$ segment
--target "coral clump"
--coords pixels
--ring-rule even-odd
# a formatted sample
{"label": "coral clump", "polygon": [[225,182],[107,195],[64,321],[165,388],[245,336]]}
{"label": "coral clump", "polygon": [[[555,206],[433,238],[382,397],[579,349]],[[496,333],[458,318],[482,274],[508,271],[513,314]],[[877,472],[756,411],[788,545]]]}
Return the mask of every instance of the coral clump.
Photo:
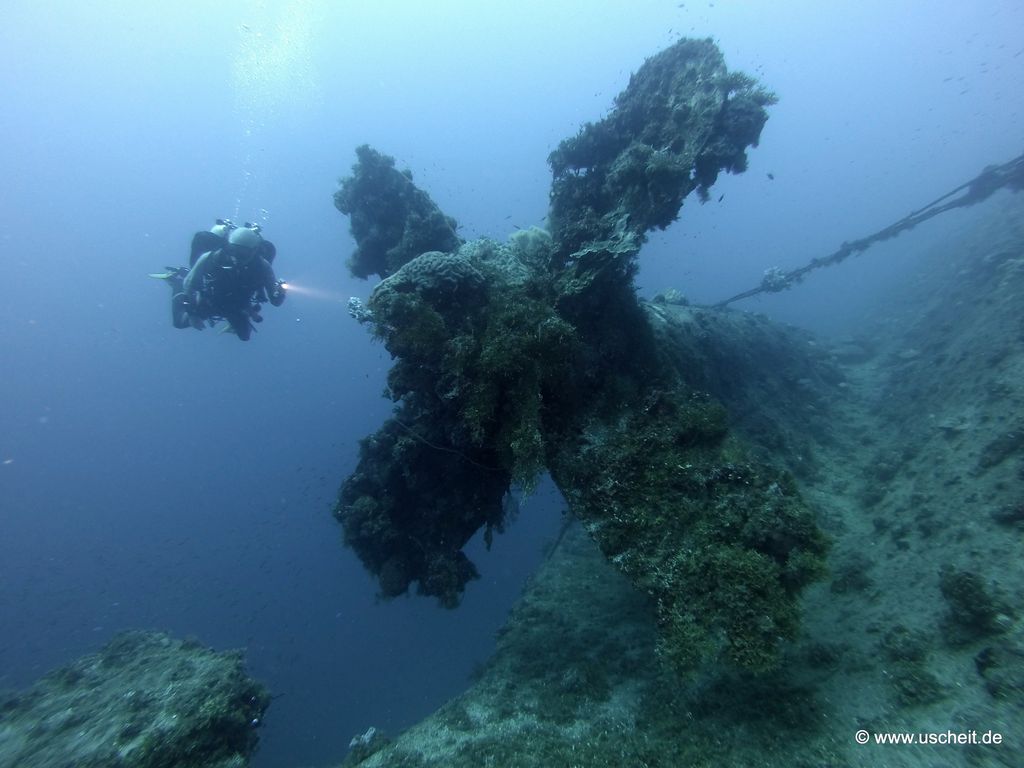
{"label": "coral clump", "polygon": [[[604,553],[658,607],[662,655],[681,671],[721,655],[739,667],[763,672],[779,663],[780,641],[796,635],[799,591],[824,573],[825,540],[787,474],[752,459],[729,431],[725,408],[687,383],[698,379],[680,350],[668,350],[635,296],[637,252],[651,229],[671,224],[690,192],[705,196],[721,170],[739,172],[746,168],[746,148],[756,143],[773,97],[744,75],[729,72],[712,41],[683,40],[644,63],[606,118],[560,144],[549,158],[553,173],[549,231],[532,228],[501,244],[485,239],[465,244],[408,238],[402,233],[422,232],[423,208],[403,208],[405,201],[429,199],[412,191],[410,178],[397,179],[379,153],[362,147],[352,177],[342,182],[340,210],[352,212],[352,231],[359,243],[352,272],[386,274],[361,315],[394,358],[387,393],[397,402],[395,416],[361,444],[359,465],[343,486],[334,512],[345,528],[346,540],[378,578],[383,595],[401,594],[414,584],[453,607],[476,570],[461,550],[477,529],[500,530],[506,521],[503,500],[513,485],[527,489],[545,468]],[[437,224],[451,220],[437,212],[426,217]]]}

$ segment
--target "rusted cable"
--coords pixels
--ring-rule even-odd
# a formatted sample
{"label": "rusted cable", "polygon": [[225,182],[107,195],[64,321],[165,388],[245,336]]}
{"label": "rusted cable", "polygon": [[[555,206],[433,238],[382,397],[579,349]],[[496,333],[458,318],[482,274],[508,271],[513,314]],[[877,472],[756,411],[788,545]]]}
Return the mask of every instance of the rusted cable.
{"label": "rusted cable", "polygon": [[[1002,165],[987,167],[976,177],[894,223],[866,237],[857,240],[845,242],[835,251],[827,256],[814,259],[802,267],[786,272],[776,267],[766,270],[760,285],[712,305],[713,308],[723,308],[736,301],[763,293],[773,293],[785,290],[802,281],[806,274],[818,268],[840,263],[848,257],[865,250],[875,243],[892,238],[940,214],[953,209],[973,205],[986,199],[1000,189],[1006,187],[1016,191],[1024,190],[1024,153]],[[948,198],[955,198],[944,203]]]}

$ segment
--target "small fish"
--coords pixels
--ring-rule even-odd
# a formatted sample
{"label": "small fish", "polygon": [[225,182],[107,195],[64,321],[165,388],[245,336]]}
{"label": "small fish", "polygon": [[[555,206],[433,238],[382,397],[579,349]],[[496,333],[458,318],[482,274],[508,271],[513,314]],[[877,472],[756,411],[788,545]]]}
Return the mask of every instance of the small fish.
{"label": "small fish", "polygon": [[721,203],[725,196],[724,193],[718,198],[717,202]]}
{"label": "small fish", "polygon": [[773,173],[769,172],[766,175],[769,180],[774,180],[775,178]]}

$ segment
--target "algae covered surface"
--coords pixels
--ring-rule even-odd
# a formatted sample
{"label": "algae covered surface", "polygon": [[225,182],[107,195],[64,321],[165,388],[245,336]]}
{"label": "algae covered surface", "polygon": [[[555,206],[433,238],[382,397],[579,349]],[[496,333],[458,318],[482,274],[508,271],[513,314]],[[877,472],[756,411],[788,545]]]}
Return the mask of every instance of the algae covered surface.
{"label": "algae covered surface", "polygon": [[[693,308],[660,300],[644,307],[667,354],[702,363],[694,374],[733,416],[730,423],[754,452],[782,456],[806,502],[821,511],[820,524],[832,541],[827,580],[806,590],[801,602],[802,626],[773,671],[753,673],[719,662],[683,678],[659,659],[659,606],[612,566],[576,520],[571,520],[499,634],[497,652],[467,692],[389,743],[379,739],[371,753],[354,751],[349,763],[369,766],[510,765],[1012,766],[1024,761],[1020,724],[1024,699],[1024,586],[1021,499],[1024,451],[995,451],[1015,429],[1024,401],[1024,348],[1017,309],[1024,290],[1024,203],[1018,197],[1002,199],[959,237],[928,254],[912,286],[893,286],[899,309],[878,316],[855,336],[827,341],[750,314]],[[960,739],[959,743],[877,745],[875,735],[893,733],[915,738]],[[872,743],[859,745],[856,733],[867,733]]]}
{"label": "algae covered surface", "polygon": [[257,747],[257,730],[271,697],[265,688],[246,674],[240,652],[216,653],[191,641],[179,641],[163,634],[133,631],[120,634],[98,652],[50,673],[25,692],[7,694],[0,702],[0,765],[38,768],[123,766],[127,768],[244,768]]}
{"label": "algae covered surface", "polygon": [[[445,217],[385,155],[364,146],[335,200],[339,210],[350,214],[359,262],[368,251],[387,254],[377,269],[350,264],[355,275],[373,270],[386,277],[354,315],[369,326],[395,360],[387,381],[396,414],[361,444],[359,465],[342,487],[335,513],[351,545],[389,598],[415,589],[453,608],[477,570],[462,548],[481,527],[488,538],[505,524],[505,498],[516,489],[528,490],[545,469],[605,556],[657,605],[661,656],[683,673],[721,656],[739,668],[766,671],[778,666],[780,641],[794,636],[799,625],[798,597],[804,587],[823,576],[827,540],[786,472],[751,453],[729,428],[726,410],[706,392],[693,386],[660,347],[633,285],[639,250],[650,230],[670,225],[690,192],[705,194],[720,172],[743,172],[747,148],[757,143],[773,97],[745,75],[729,71],[712,41],[683,39],[646,61],[633,76],[609,115],[562,142],[549,159],[552,170],[550,230],[529,229],[506,243],[446,241]],[[417,254],[409,240],[432,248]]]}
{"label": "algae covered surface", "polygon": [[[691,191],[705,198],[720,171],[743,172],[746,148],[756,144],[774,96],[744,75],[728,71],[712,42],[684,40],[644,63],[603,121],[587,125],[551,153],[552,188],[548,230],[524,230],[504,244],[482,239],[429,251],[397,266],[354,313],[393,356],[388,388],[396,414],[362,445],[359,465],[343,486],[334,511],[350,544],[390,598],[414,588],[453,608],[477,570],[461,549],[476,531],[501,532],[507,494],[547,470],[567,501],[566,527],[500,634],[497,652],[471,689],[392,742],[378,734],[354,741],[347,763],[374,766],[489,765],[1017,765],[1024,759],[1019,729],[1024,673],[1020,524],[1024,474],[1021,377],[1022,211],[1015,199],[933,255],[914,289],[894,285],[901,313],[882,314],[849,339],[823,340],[753,315],[688,306],[677,291],[640,303],[633,286],[638,254],[650,231],[670,224]],[[392,166],[363,149],[345,191],[367,176],[363,162]],[[874,743],[888,732],[936,742],[897,746]],[[377,188],[382,195],[406,186],[396,179]]]}

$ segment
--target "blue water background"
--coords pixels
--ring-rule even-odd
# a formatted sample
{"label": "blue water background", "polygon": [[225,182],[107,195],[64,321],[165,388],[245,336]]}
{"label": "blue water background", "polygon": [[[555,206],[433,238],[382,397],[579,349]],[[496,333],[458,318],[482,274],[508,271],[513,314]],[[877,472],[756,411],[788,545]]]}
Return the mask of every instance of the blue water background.
{"label": "blue water background", "polygon": [[[643,59],[683,35],[716,37],[731,66],[755,75],[781,96],[745,175],[721,178],[706,206],[687,200],[679,224],[653,237],[641,257],[640,291],[647,296],[672,285],[697,301],[713,301],[754,285],[768,266],[791,268],[894,220],[1023,148],[1024,6],[1014,0],[877,2],[493,2],[39,3],[9,0],[0,25],[0,276],[0,687],[21,687],[128,628],[159,628],[221,648],[245,647],[252,671],[280,695],[267,716],[258,767],[324,763],[339,758],[353,734],[373,725],[396,733],[462,689],[473,666],[491,652],[495,630],[560,523],[561,502],[547,484],[525,502],[518,520],[487,554],[478,540],[470,548],[482,574],[456,613],[415,597],[382,604],[329,513],[336,489],[355,463],[358,439],[378,427],[391,407],[381,396],[389,358],[344,311],[348,296],[367,296],[373,285],[350,278],[343,264],[354,246],[330,197],[364,141],[395,157],[470,236],[504,238],[516,228],[541,223],[547,209],[547,153],[585,121],[600,118]],[[252,341],[170,328],[167,289],[145,273],[185,261],[190,235],[220,215],[259,221],[278,247],[277,272],[298,287],[281,309],[270,309]],[[855,331],[879,291],[923,265],[915,255],[962,227],[968,215],[957,213],[836,269],[824,271],[798,291],[744,305],[828,332]]]}

